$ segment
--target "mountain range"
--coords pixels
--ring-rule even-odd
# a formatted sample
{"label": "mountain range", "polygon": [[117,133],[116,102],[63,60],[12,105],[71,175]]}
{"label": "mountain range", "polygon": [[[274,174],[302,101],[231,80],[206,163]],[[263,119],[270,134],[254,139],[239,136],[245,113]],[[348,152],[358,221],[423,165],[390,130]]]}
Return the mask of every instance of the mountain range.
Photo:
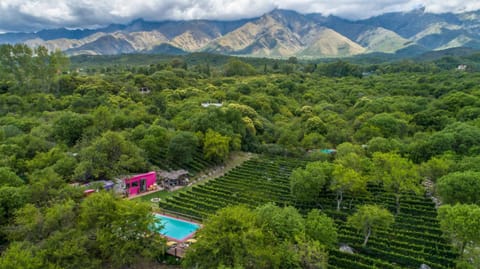
{"label": "mountain range", "polygon": [[307,58],[344,57],[369,53],[395,53],[420,54],[425,52],[460,47],[480,49],[480,11],[436,14],[425,12],[424,7],[413,11],[388,13],[362,20],[353,21],[334,16],[324,16],[320,14],[301,14],[294,11],[277,9],[256,18],[231,21],[198,20],[178,21],[164,21],[156,22],[139,19],[125,25],[114,24],[98,29],[70,30],[65,28],[44,30],[33,33],[8,33],[0,34],[0,43],[24,43],[32,47],[42,45],[51,50],[59,49],[70,55],[88,54],[93,55],[106,55],[130,53],[153,53],[182,54],[192,52],[206,52],[223,54],[262,57],[284,58],[293,56]]}

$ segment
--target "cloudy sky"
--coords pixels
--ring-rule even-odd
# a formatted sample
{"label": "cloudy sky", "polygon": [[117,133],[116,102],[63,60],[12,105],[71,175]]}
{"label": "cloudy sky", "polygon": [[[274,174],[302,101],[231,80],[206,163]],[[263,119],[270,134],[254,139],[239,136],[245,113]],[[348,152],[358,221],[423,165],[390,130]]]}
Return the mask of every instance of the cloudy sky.
{"label": "cloudy sky", "polygon": [[351,19],[358,19],[393,11],[407,11],[418,7],[425,6],[427,11],[439,13],[444,12],[460,12],[480,9],[480,1],[476,0],[0,0],[0,32],[13,31],[36,31],[40,29],[64,27],[73,28],[93,28],[114,23],[126,23],[138,18],[157,21],[169,19],[216,19],[227,20],[259,16],[275,8],[290,9],[305,13],[317,12],[326,15],[332,14]]}

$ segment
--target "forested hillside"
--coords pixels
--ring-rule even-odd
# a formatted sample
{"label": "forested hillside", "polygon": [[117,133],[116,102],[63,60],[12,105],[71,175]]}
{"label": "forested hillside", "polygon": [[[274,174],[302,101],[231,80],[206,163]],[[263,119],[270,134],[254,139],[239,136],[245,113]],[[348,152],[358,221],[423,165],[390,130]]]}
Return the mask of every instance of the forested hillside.
{"label": "forested hillside", "polygon": [[[83,189],[72,185],[157,169],[186,168],[193,174],[207,166],[224,162],[232,151],[243,151],[285,158],[289,164],[278,182],[272,176],[265,185],[274,185],[270,194],[258,193],[260,203],[237,209],[251,217],[243,223],[236,223],[236,216],[229,207],[207,222],[200,234],[209,235],[209,223],[232,221],[255,235],[264,230],[266,243],[272,236],[281,239],[275,247],[289,252],[292,243],[299,254],[284,263],[272,263],[279,268],[321,268],[327,264],[328,250],[338,252],[337,239],[327,242],[318,241],[318,234],[309,234],[301,241],[298,235],[318,231],[308,225],[308,217],[315,224],[325,217],[316,211],[323,208],[340,223],[341,239],[354,238],[356,245],[369,245],[356,235],[380,229],[372,243],[381,248],[382,238],[391,225],[409,226],[389,221],[395,215],[410,211],[429,211],[426,222],[438,226],[419,231],[427,238],[433,230],[442,241],[448,259],[434,261],[446,268],[454,268],[455,259],[462,260],[455,268],[478,268],[480,236],[480,156],[480,76],[470,64],[465,70],[457,70],[457,64],[465,61],[476,62],[476,58],[444,58],[430,62],[407,61],[372,65],[358,65],[340,61],[328,63],[301,62],[293,57],[285,61],[218,57],[203,54],[163,58],[154,63],[142,64],[141,57],[128,62],[96,60],[76,61],[73,69],[64,55],[40,48],[34,51],[23,45],[0,46],[0,268],[121,268],[147,261],[161,260],[164,249],[158,247],[163,239],[148,229],[154,221],[148,204],[124,200],[103,192],[84,198]],[[296,229],[279,230],[271,221],[282,214],[292,215],[301,223],[303,213],[307,221],[300,234]],[[380,216],[379,227],[356,230],[361,214]],[[223,267],[272,268],[270,263],[252,265],[248,259],[232,264],[214,264]],[[275,202],[280,206],[290,205],[274,216],[268,214],[271,204],[261,207],[264,203]],[[219,208],[191,211],[206,219]],[[440,199],[443,204],[437,213],[427,192]],[[377,203],[388,209],[367,207],[363,209],[362,204]],[[265,252],[253,259],[269,258],[279,254]],[[199,243],[198,248],[207,257],[211,249]],[[378,257],[391,265],[396,258]],[[337,149],[337,154],[327,154],[321,149]],[[390,195],[386,203],[380,197],[384,191]],[[191,253],[185,266],[195,265]],[[348,214],[334,213],[348,206]],[[339,262],[336,268],[353,268]],[[342,254],[336,253],[333,259],[342,260]],[[374,261],[371,266],[382,266],[382,262]]]}

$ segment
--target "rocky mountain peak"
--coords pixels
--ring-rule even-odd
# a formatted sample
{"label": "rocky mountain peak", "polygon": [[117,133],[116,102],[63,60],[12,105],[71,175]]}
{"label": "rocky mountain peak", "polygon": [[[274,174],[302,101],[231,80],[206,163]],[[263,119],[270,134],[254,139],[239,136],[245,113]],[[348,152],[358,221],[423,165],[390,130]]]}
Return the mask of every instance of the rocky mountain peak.
{"label": "rocky mountain peak", "polygon": [[302,14],[293,10],[275,9],[257,18],[231,21],[194,20],[156,22],[137,19],[125,25],[114,24],[98,29],[57,29],[43,30],[36,33],[12,33],[0,34],[0,43],[25,43],[32,47],[42,45],[50,49],[61,49],[70,54],[108,54],[168,51],[177,53],[188,52],[210,52],[237,55],[271,57],[288,57],[293,56],[313,58],[318,57],[341,57],[373,52],[392,53],[413,53],[424,51],[459,47],[480,48],[480,11],[457,14],[450,13],[436,14],[427,12],[424,6],[407,12],[395,12],[381,15],[362,20],[353,21],[330,15],[326,17],[321,14]]}

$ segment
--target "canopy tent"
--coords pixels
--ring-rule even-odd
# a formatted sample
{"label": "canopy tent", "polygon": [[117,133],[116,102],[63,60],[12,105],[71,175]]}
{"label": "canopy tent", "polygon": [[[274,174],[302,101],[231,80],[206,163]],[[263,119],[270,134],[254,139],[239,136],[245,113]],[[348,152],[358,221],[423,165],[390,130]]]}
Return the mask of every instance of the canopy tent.
{"label": "canopy tent", "polygon": [[179,244],[177,243],[179,242],[174,241],[169,241],[165,244],[169,247]]}

